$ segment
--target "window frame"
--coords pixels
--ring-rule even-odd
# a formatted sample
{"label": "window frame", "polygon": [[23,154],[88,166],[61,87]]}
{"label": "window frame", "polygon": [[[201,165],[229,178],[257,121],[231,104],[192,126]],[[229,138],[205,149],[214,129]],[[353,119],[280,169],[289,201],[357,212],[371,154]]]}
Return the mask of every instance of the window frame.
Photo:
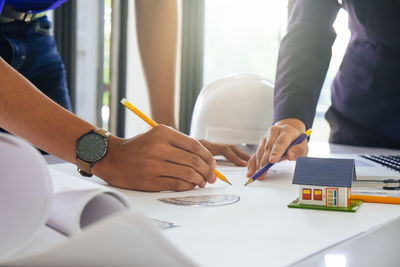
{"label": "window frame", "polygon": [[[321,201],[323,200],[322,195],[322,189],[313,189],[313,200],[317,201]],[[316,193],[319,192],[319,194]]]}
{"label": "window frame", "polygon": [[[310,188],[302,188],[302,199],[305,200],[312,200],[312,189]],[[308,195],[307,193],[306,195],[305,191],[309,191]]]}

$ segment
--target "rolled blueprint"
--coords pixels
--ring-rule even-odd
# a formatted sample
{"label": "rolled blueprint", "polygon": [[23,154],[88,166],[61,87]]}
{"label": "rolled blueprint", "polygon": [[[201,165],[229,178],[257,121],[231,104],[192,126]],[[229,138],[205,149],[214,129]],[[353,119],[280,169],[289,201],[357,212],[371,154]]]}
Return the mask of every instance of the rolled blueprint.
{"label": "rolled blueprint", "polygon": [[52,184],[46,162],[38,150],[23,140],[9,134],[0,133],[0,261],[11,256],[16,253],[27,243],[28,243],[41,226],[43,226],[48,217],[52,201]]}

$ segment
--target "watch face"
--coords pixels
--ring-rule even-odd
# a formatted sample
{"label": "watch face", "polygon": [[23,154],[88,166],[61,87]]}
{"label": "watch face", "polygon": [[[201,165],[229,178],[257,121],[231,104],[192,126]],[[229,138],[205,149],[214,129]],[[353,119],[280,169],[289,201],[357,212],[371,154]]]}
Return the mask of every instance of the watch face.
{"label": "watch face", "polygon": [[77,140],[77,153],[78,157],[85,161],[90,162],[94,162],[102,158],[105,154],[107,150],[107,145],[106,141],[104,137],[94,132],[89,132]]}

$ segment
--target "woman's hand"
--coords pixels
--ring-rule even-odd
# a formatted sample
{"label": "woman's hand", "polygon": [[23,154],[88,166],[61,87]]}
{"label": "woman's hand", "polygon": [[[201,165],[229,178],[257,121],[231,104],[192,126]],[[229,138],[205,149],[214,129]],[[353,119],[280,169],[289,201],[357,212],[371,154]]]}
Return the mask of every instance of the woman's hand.
{"label": "woman's hand", "polygon": [[237,147],[234,145],[227,145],[211,143],[211,142],[204,140],[199,140],[201,144],[211,152],[214,156],[218,155],[222,155],[223,156],[229,161],[233,163],[238,166],[246,166],[250,157],[248,154],[242,151]]}

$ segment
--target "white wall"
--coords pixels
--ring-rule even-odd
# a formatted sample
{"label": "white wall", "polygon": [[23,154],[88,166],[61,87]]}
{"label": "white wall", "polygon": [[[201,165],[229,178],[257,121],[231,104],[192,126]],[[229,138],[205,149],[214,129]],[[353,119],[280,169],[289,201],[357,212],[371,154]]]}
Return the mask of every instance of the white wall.
{"label": "white wall", "polygon": [[[304,185],[299,185],[299,203],[302,204],[317,205],[321,205],[325,206],[326,202],[326,189],[327,187],[320,186]],[[346,207],[347,205],[347,198],[348,188],[342,187],[338,187],[338,197],[337,199],[338,203],[338,207]],[[302,190],[303,188],[307,188],[312,190],[311,195],[312,195],[312,199],[310,200],[304,200],[301,198],[302,194]],[[321,189],[322,191],[322,201],[317,201],[313,200],[313,191],[315,189]]]}

